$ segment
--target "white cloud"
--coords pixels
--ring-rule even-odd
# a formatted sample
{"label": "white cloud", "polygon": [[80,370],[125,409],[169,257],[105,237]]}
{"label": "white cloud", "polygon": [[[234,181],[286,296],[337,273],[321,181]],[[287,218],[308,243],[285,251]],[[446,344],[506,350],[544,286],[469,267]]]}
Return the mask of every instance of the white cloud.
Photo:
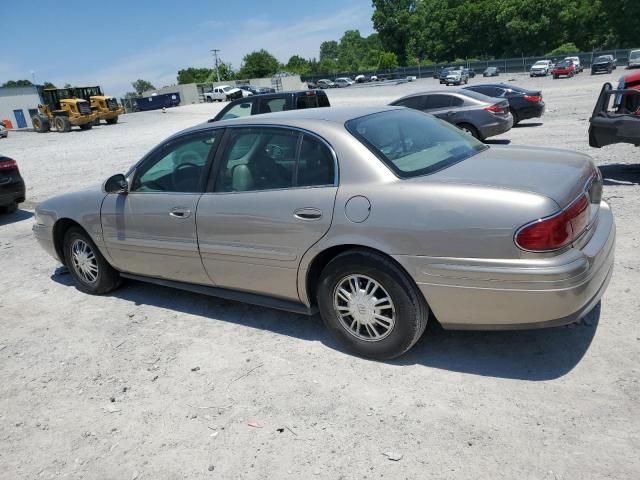
{"label": "white cloud", "polygon": [[123,56],[122,60],[108,67],[86,73],[64,71],[49,80],[57,84],[71,81],[76,84],[101,84],[106,92],[119,96],[132,89],[131,82],[140,78],[151,81],[156,87],[175,84],[177,71],[186,67],[207,67],[213,65],[213,58],[210,53],[210,48],[218,48],[222,59],[233,64],[234,68],[239,68],[243,57],[246,53],[263,48],[271,52],[282,62],[286,62],[291,55],[298,54],[306,58],[318,57],[320,43],[326,40],[339,39],[346,29],[359,29],[364,36],[371,33],[371,7],[364,6],[348,8],[323,15],[317,14],[305,16],[287,24],[279,24],[262,16],[246,19],[234,32],[233,25],[215,20],[204,20],[186,35],[169,37],[159,44],[135,55]]}

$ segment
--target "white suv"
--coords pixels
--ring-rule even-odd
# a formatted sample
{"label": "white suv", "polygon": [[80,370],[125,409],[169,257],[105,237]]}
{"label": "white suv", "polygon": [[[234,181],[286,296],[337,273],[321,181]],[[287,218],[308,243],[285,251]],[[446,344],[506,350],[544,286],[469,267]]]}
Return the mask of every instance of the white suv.
{"label": "white suv", "polygon": [[212,92],[205,92],[204,97],[205,101],[209,102],[218,101],[225,101],[234,100],[238,98],[242,98],[243,96],[242,90],[238,88],[232,87],[228,85],[223,85],[214,87]]}
{"label": "white suv", "polygon": [[575,72],[576,74],[582,72],[584,68],[581,64],[580,59],[579,57],[575,56],[570,56],[572,57],[567,57],[563,60],[569,60],[573,62],[575,68]]}
{"label": "white suv", "polygon": [[640,67],[640,50],[632,50],[629,55],[628,67],[632,68],[635,67]]}
{"label": "white suv", "polygon": [[539,76],[546,76],[550,73],[551,69],[552,62],[549,60],[540,60],[533,65],[530,70],[530,77]]}

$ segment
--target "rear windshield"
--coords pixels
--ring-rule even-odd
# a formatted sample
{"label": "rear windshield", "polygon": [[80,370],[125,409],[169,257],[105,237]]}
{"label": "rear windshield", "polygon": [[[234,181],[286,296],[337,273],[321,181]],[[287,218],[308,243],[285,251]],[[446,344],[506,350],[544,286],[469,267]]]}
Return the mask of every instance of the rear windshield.
{"label": "rear windshield", "polygon": [[452,125],[427,114],[408,109],[381,112],[350,120],[345,125],[348,131],[368,148],[401,178],[409,178],[433,173],[466,159],[484,150],[488,147],[471,136]]}
{"label": "rear windshield", "polygon": [[329,105],[328,97],[322,93],[320,94],[309,94],[298,97],[296,101],[296,108],[299,109],[311,108],[322,107],[328,107]]}

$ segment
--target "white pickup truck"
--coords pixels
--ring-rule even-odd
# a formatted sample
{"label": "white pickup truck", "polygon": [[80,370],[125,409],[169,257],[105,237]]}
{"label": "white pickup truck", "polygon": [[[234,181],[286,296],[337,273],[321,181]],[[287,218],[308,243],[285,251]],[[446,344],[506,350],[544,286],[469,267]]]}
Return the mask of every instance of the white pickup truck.
{"label": "white pickup truck", "polygon": [[204,92],[204,98],[206,102],[221,101],[228,101],[244,97],[241,89],[227,85],[215,86],[211,92]]}

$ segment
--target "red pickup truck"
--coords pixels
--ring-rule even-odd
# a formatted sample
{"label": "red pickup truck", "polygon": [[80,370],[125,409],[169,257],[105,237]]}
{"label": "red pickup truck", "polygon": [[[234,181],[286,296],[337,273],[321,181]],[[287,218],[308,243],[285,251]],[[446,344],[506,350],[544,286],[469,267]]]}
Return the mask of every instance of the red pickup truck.
{"label": "red pickup truck", "polygon": [[640,72],[635,72],[621,77],[617,90],[609,83],[604,84],[590,120],[589,137],[590,146],[597,148],[617,143],[629,143],[640,147]]}
{"label": "red pickup truck", "polygon": [[563,60],[556,65],[552,71],[553,78],[557,79],[561,76],[566,76],[570,78],[576,74],[576,68],[574,64],[571,60]]}

